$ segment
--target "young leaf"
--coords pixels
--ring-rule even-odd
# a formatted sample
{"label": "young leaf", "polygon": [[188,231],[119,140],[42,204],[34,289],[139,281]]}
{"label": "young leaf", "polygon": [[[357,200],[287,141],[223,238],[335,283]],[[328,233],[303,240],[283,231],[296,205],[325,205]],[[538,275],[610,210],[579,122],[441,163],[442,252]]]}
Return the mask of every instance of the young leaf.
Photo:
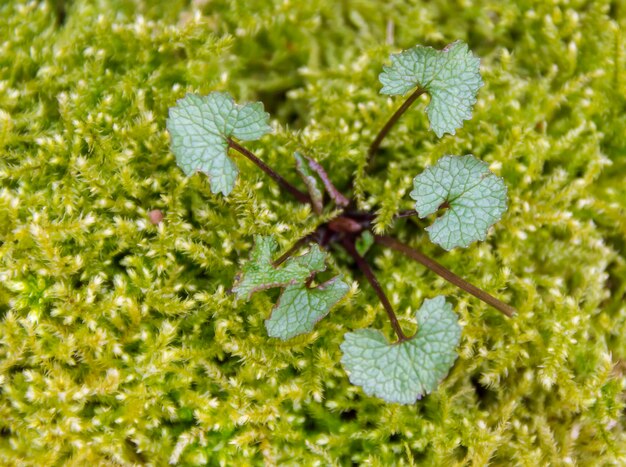
{"label": "young leaf", "polygon": [[329,313],[330,309],[334,307],[348,292],[349,286],[341,280],[340,276],[337,276],[314,288],[309,288],[304,284],[291,285],[285,288],[272,312],[271,316],[266,322],[266,328],[269,336],[287,340],[297,335],[310,332],[316,323]]}
{"label": "young leaf", "polygon": [[295,151],[294,156],[296,163],[296,169],[303,180],[306,186],[312,201],[312,205],[315,212],[319,214],[322,212],[323,206],[323,193],[318,184],[318,182],[308,165],[305,161],[303,156],[299,152]]}
{"label": "young leaf", "polygon": [[243,268],[242,275],[232,289],[238,299],[244,298],[248,299],[254,292],[275,287],[291,285],[304,282],[309,277],[316,272],[321,272],[326,268],[325,263],[326,255],[317,244],[311,246],[308,252],[303,255],[289,259],[279,267],[275,267],[272,262],[273,257],[278,247],[277,241],[273,237],[257,235],[255,239],[255,244],[250,259]]}
{"label": "young leaf", "polygon": [[229,94],[224,92],[213,92],[206,96],[188,94],[177,102],[176,106],[170,108],[167,127],[171,137],[172,149],[178,164],[187,176],[197,171],[205,172],[209,178],[212,192],[227,195],[233,190],[238,173],[237,165],[228,157],[228,139],[232,136],[244,141],[256,140],[272,130],[269,124],[269,114],[264,112],[263,104],[259,102],[237,105]]}
{"label": "young leaf", "polygon": [[374,243],[374,236],[368,231],[364,231],[357,239],[355,243],[355,247],[360,256],[365,256],[366,254]]}
{"label": "young leaf", "polygon": [[327,173],[321,164],[313,159],[307,158],[308,163],[310,168],[319,176],[323,183],[330,197],[338,206],[344,207],[349,206],[350,200],[347,198],[335,187]]}
{"label": "young leaf", "polygon": [[456,41],[440,51],[429,47],[417,46],[397,54],[391,55],[391,66],[384,66],[379,78],[383,86],[380,93],[391,95],[402,95],[417,87],[429,93],[431,100],[426,110],[433,131],[440,137],[445,133],[455,134],[456,129],[462,127],[463,121],[471,118],[471,110],[476,100],[477,91],[483,84],[479,71],[480,60],[473,55],[464,42]]}
{"label": "young leaf", "polygon": [[421,218],[436,212],[444,202],[449,205],[447,211],[426,229],[431,240],[447,250],[458,246],[466,247],[475,240],[485,240],[488,228],[499,220],[507,208],[507,190],[503,180],[489,170],[487,164],[470,155],[460,156],[444,156],[437,163],[414,178],[414,188],[410,195],[416,202],[415,208]]}
{"label": "young leaf", "polygon": [[343,353],[341,360],[353,384],[361,386],[366,394],[379,397],[389,402],[404,404],[410,404],[434,390],[452,366],[457,356],[455,349],[459,343],[461,331],[456,315],[443,296],[439,296],[432,299],[426,299],[417,313],[418,330],[416,335],[405,341],[390,345],[380,331],[371,329],[362,329],[346,334],[340,347]]}

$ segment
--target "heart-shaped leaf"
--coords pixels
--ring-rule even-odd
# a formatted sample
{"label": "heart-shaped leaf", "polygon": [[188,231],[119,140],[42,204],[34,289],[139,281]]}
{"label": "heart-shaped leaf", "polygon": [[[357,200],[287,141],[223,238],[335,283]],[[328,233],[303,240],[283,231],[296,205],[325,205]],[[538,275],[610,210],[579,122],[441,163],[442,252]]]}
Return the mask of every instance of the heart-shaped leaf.
{"label": "heart-shaped leaf", "polygon": [[470,155],[460,156],[445,156],[436,163],[414,178],[414,188],[410,195],[416,202],[415,209],[422,218],[435,212],[443,205],[449,209],[431,225],[426,228],[432,241],[447,250],[458,246],[466,247],[475,240],[485,240],[488,229],[499,220],[507,208],[507,190],[503,180],[490,171],[487,164]]}
{"label": "heart-shaped leaf", "polygon": [[385,66],[378,79],[383,85],[380,93],[391,95],[403,95],[417,86],[430,94],[431,100],[426,110],[433,131],[440,137],[445,133],[455,134],[456,129],[462,127],[463,121],[471,118],[471,110],[476,101],[476,93],[483,84],[479,70],[480,61],[471,52],[465,42],[456,41],[439,52],[431,47],[417,46],[397,54],[391,55],[391,66]]}
{"label": "heart-shaped leaf", "polygon": [[172,149],[178,164],[187,175],[191,175],[197,171],[205,172],[209,178],[212,192],[228,195],[234,187],[238,172],[238,168],[228,156],[228,139],[232,136],[244,141],[256,140],[272,130],[269,124],[269,115],[264,111],[263,104],[259,102],[237,105],[229,94],[224,92],[213,92],[206,96],[188,94],[177,102],[176,106],[170,108],[167,127],[171,137]]}
{"label": "heart-shaped leaf", "polygon": [[340,347],[343,353],[341,360],[353,384],[361,386],[366,394],[379,397],[389,402],[404,404],[410,404],[434,390],[451,368],[457,356],[455,349],[459,343],[461,331],[456,315],[443,296],[439,296],[432,299],[426,299],[417,313],[418,330],[415,336],[402,342],[389,344],[381,332],[373,329],[364,329],[346,334]]}

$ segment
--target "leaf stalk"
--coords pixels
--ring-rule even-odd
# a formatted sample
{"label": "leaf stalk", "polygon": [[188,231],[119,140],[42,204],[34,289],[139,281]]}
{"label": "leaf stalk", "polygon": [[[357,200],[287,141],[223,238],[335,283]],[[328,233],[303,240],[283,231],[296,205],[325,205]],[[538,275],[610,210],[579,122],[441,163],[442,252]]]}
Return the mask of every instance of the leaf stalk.
{"label": "leaf stalk", "polygon": [[517,313],[516,309],[494,297],[485,291],[464,280],[434,260],[417,250],[389,236],[377,236],[374,237],[376,242],[382,245],[403,253],[406,256],[420,263],[446,280],[498,310],[508,317],[512,317]]}
{"label": "leaf stalk", "polygon": [[312,239],[312,235],[310,234],[304,236],[299,239],[282,255],[272,263],[274,267],[278,267],[294,254],[298,250],[305,244]]}
{"label": "leaf stalk", "polygon": [[284,189],[297,199],[300,203],[312,205],[312,201],[309,195],[301,191],[257,157],[253,153],[230,138],[227,139],[229,147],[238,152],[256,165],[280,185]]}
{"label": "leaf stalk", "polygon": [[342,244],[347,252],[354,260],[359,268],[363,273],[379,298],[391,322],[391,324],[398,338],[398,343],[409,339],[403,332],[394,311],[392,306],[382,288],[372,269],[369,264],[356,250],[353,240],[345,237],[342,240]]}
{"label": "leaf stalk", "polygon": [[383,140],[399,119],[425,91],[425,89],[418,87],[404,102],[395,112],[381,129],[374,140],[369,147],[367,155],[367,166],[370,167],[373,163],[376,154]]}

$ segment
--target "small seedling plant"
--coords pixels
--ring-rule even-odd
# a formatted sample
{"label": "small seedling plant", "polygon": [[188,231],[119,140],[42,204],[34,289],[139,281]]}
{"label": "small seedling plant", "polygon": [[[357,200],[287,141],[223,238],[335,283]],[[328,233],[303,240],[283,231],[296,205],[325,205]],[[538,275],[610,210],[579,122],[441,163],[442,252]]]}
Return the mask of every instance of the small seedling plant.
{"label": "small seedling plant", "polygon": [[[391,236],[374,234],[373,224],[376,217],[373,212],[359,209],[355,200],[339,191],[320,163],[298,152],[294,153],[294,165],[307,191],[300,190],[240,143],[259,139],[273,130],[261,102],[237,105],[228,93],[213,92],[205,96],[187,94],[170,109],[167,125],[176,162],[188,177],[199,171],[208,176],[212,192],[228,196],[235,186],[239,171],[232,155],[239,154],[256,165],[298,202],[310,204],[315,215],[322,215],[328,202],[340,213],[300,240],[277,258],[278,244],[274,237],[257,235],[249,258],[236,278],[232,291],[237,299],[248,300],[252,294],[271,288],[281,288],[282,292],[265,324],[269,337],[286,340],[309,331],[347,295],[350,287],[340,274],[322,283],[316,283],[316,276],[326,269],[327,255],[338,247],[346,251],[377,295],[398,339],[391,344],[379,330],[362,329],[346,333],[341,348],[341,361],[352,383],[361,387],[366,393],[394,403],[410,404],[436,388],[456,360],[461,331],[457,316],[444,296],[424,300],[416,315],[417,332],[412,336],[406,335],[365,254],[373,243],[392,249],[420,263],[445,279],[510,317],[516,312],[513,308],[456,275],[428,256]],[[383,95],[409,95],[380,130],[368,149],[366,171],[370,168],[383,141],[400,118],[423,93],[431,97],[426,110],[432,131],[440,138],[446,133],[453,134],[470,118],[478,90],[483,84],[479,70],[479,61],[463,42],[457,41],[440,51],[419,45],[390,57],[390,63],[379,76]],[[507,190],[503,181],[489,170],[487,164],[469,155],[446,155],[414,178],[410,197],[416,202],[413,210],[397,212],[396,218],[415,216],[422,218],[436,214],[436,220],[426,229],[431,241],[448,250],[485,239],[489,228],[501,218],[507,207]]]}

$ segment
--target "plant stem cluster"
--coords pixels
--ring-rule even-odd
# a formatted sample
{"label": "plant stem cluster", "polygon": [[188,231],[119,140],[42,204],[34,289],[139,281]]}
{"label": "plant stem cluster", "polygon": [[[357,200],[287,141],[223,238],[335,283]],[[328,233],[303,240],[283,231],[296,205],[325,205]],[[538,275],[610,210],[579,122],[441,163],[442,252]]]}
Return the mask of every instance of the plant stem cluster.
{"label": "plant stem cluster", "polygon": [[[365,232],[370,232],[377,244],[392,249],[421,264],[451,283],[493,307],[508,317],[512,317],[517,312],[514,308],[474,285],[466,281],[428,256],[391,236],[373,235],[372,222],[375,218],[374,212],[355,210],[356,202],[343,194],[335,186],[321,165],[314,160],[316,174],[320,176],[333,201],[343,209],[339,215],[319,226],[316,231],[296,241],[293,246],[274,262],[275,267],[280,265],[308,243],[314,242],[325,248],[337,245],[344,249],[353,260],[375,292],[387,314],[399,342],[407,340],[391,304],[377,278],[369,261],[357,251],[356,241]],[[310,195],[300,190],[248,150],[233,140],[228,139],[229,146],[252,162],[279,184],[281,188],[293,196],[300,203],[314,205]],[[370,146],[367,153],[368,169],[372,166],[376,154],[382,142],[395,124],[425,90],[418,87],[393,114],[383,126]],[[404,210],[397,213],[395,218],[399,219],[417,215],[416,210]],[[439,209],[445,209],[449,207],[447,203],[443,203]]]}

